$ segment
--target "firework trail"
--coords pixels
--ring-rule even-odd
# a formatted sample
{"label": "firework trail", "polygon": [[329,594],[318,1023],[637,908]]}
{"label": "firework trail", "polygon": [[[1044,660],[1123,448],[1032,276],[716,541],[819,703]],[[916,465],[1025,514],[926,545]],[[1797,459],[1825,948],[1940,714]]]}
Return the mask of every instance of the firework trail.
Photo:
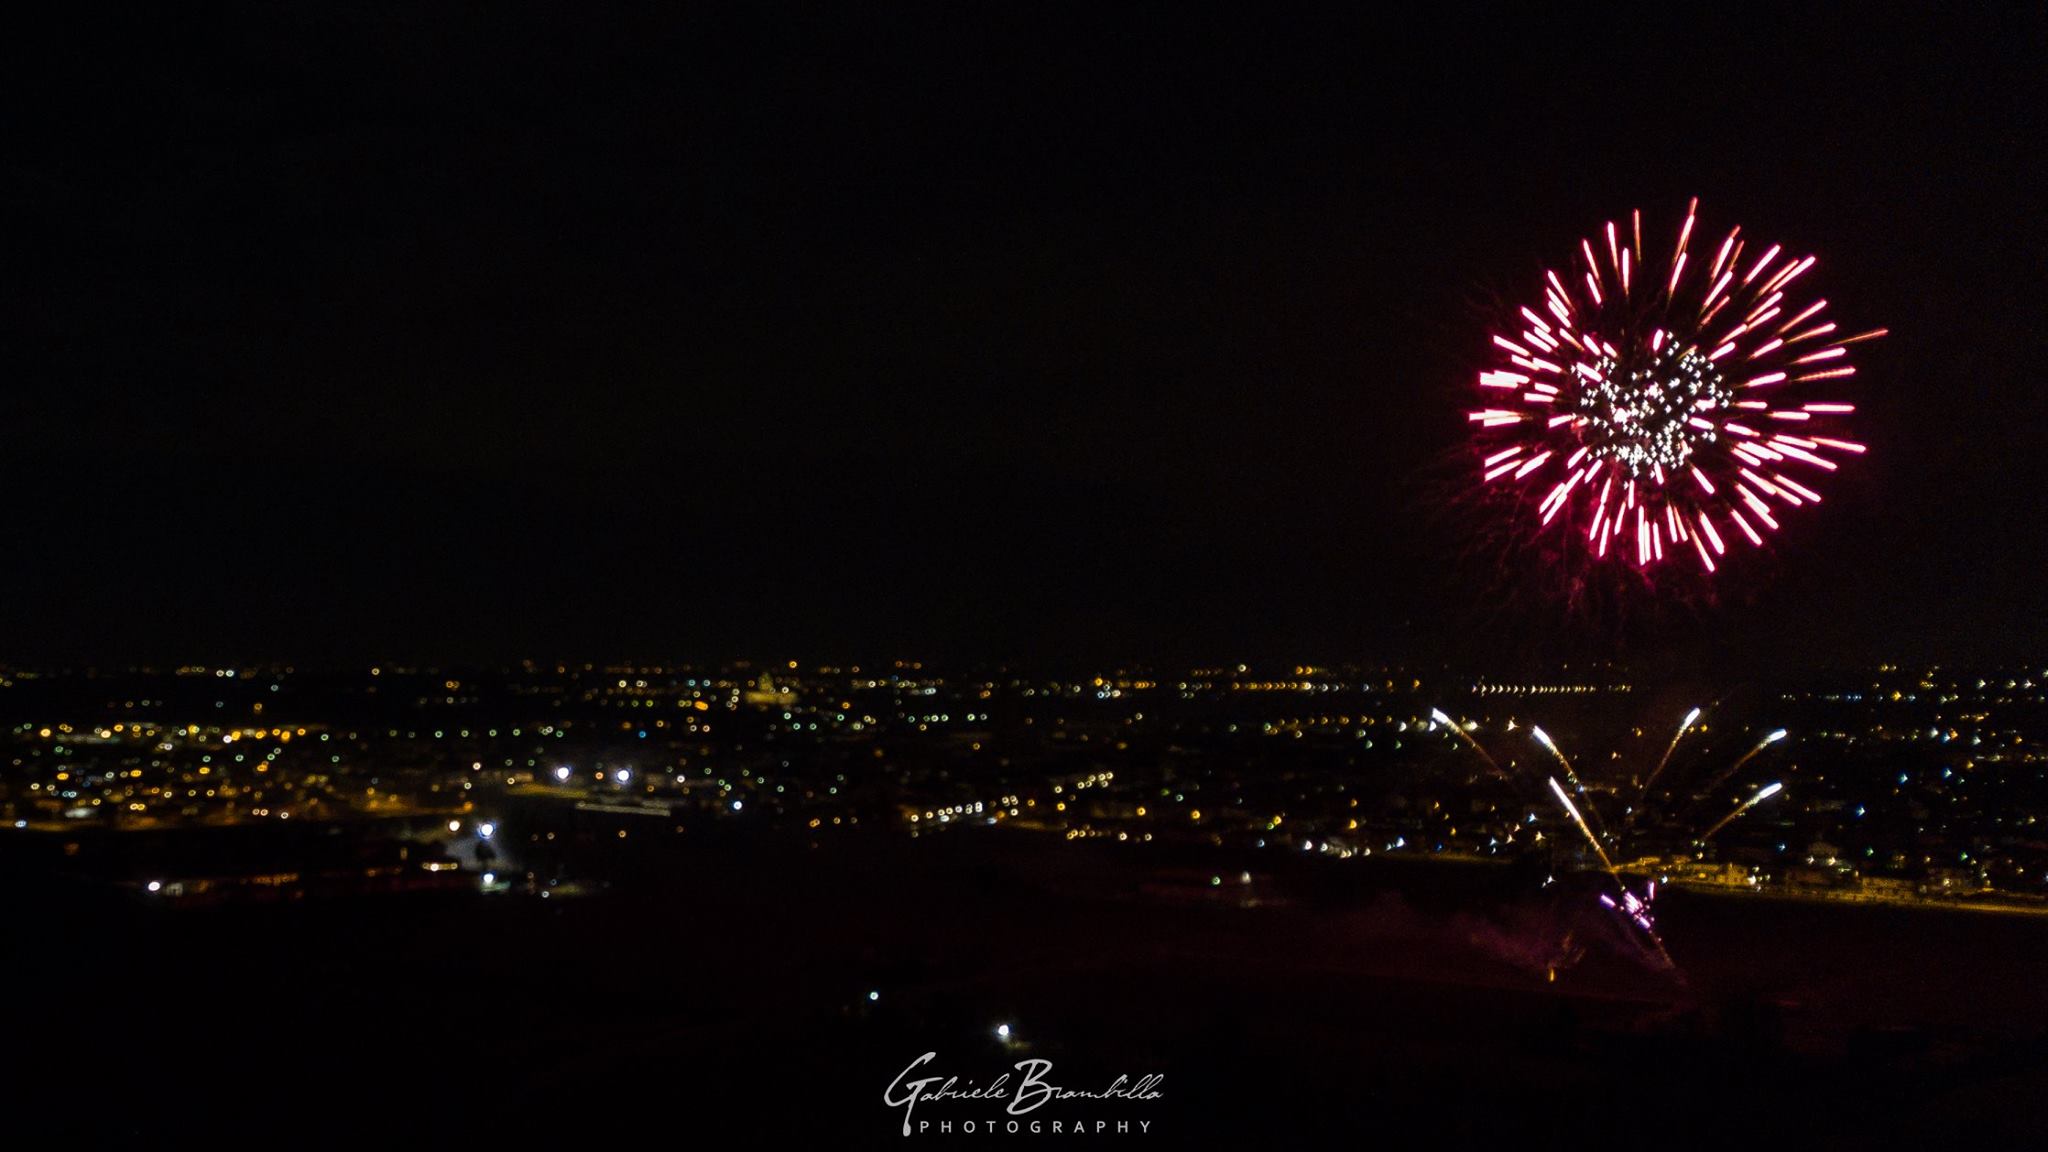
{"label": "firework trail", "polygon": [[1700,791],[1704,794],[1711,794],[1735,774],[1752,759],[1773,744],[1785,738],[1787,734],[1785,729],[1777,729],[1763,737],[1758,743],[1726,769],[1717,775]]}
{"label": "firework trail", "polygon": [[1782,790],[1782,783],[1771,783],[1744,802],[1699,836],[1697,842],[1703,844],[1709,840],[1724,827],[1756,805]]}
{"label": "firework trail", "polygon": [[[1702,710],[1697,706],[1688,711],[1655,767],[1642,783],[1639,789],[1637,809],[1647,797],[1651,785],[1668,764],[1671,756],[1686,733],[1699,718]],[[1628,823],[1632,823],[1634,809],[1632,809]]]}
{"label": "firework trail", "polygon": [[[1532,737],[1558,761],[1571,785],[1569,790],[1554,776],[1544,778],[1549,792],[1584,839],[1615,886],[1615,894],[1600,893],[1600,903],[1634,923],[1666,969],[1676,968],[1656,929],[1652,909],[1656,892],[1655,881],[1647,882],[1639,895],[1614,861],[1608,845],[1622,846],[1622,839],[1601,827],[1589,790],[1584,786],[1562,748],[1540,727],[1531,727]],[[1651,785],[1663,772],[1681,740],[1700,718],[1701,708],[1691,708],[1639,789],[1639,801],[1622,823],[1624,831],[1631,828]],[[1691,841],[1696,847],[1703,844],[1749,810],[1783,791],[1782,783],[1769,783]],[[1725,769],[1716,774],[1701,792],[1709,796],[1763,751],[1786,737],[1786,731],[1780,728],[1768,734]],[[1471,733],[1440,710],[1432,710],[1431,719],[1455,732],[1498,775],[1518,785],[1525,783],[1505,772]]]}
{"label": "firework trail", "polygon": [[[1535,739],[1554,755],[1562,766],[1575,794],[1586,796],[1587,790],[1578,777],[1569,760],[1562,751],[1541,727],[1532,727],[1531,731]],[[1585,822],[1567,800],[1567,807],[1583,827]],[[1596,823],[1598,819],[1597,810],[1590,807],[1590,801],[1587,811],[1592,812]],[[1602,828],[1600,833],[1604,835],[1606,829]],[[1562,799],[1564,795],[1560,790],[1559,794]],[[1588,832],[1589,838],[1594,834]],[[1598,843],[1596,838],[1595,843],[1597,849]]]}
{"label": "firework trail", "polygon": [[1600,859],[1602,864],[1618,883],[1622,883],[1620,875],[1604,848],[1599,837],[1594,834],[1579,810],[1555,778],[1546,778],[1549,787]]}
{"label": "firework trail", "polygon": [[1607,222],[1603,243],[1585,239],[1565,273],[1546,271],[1542,313],[1523,305],[1510,325],[1491,337],[1497,360],[1478,376],[1484,406],[1467,413],[1476,430],[1481,484],[1517,484],[1534,499],[1539,532],[1558,520],[1583,539],[1587,556],[1648,569],[1689,552],[1712,574],[1737,540],[1760,548],[1785,510],[1820,503],[1819,478],[1867,449],[1841,432],[1856,407],[1836,393],[1855,374],[1848,347],[1886,334],[1882,328],[1842,337],[1824,313],[1828,302],[1795,296],[1816,258],[1793,258],[1778,244],[1752,256],[1738,226],[1706,257],[1690,250],[1699,202],[1693,199],[1668,260],[1644,257],[1639,211],[1625,237]]}
{"label": "firework trail", "polygon": [[1431,716],[1432,720],[1450,730],[1464,741],[1482,760],[1496,776],[1511,783],[1515,783],[1515,778],[1503,769],[1486,750],[1461,726],[1453,721],[1440,710],[1432,709]]}

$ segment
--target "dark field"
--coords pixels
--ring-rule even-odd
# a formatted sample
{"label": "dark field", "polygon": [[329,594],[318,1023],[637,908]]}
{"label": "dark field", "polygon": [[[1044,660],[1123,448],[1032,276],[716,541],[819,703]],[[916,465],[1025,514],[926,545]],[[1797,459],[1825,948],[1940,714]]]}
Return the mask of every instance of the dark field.
{"label": "dark field", "polygon": [[[1044,1106],[1035,1118],[1152,1120],[1148,1134],[1073,1137],[1170,1145],[1311,1139],[1363,1146],[1706,1145],[1746,1137],[1777,1147],[1866,1147],[2025,1131],[2048,1117],[2048,920],[1957,912],[1813,905],[1670,893],[1662,903],[1663,929],[1688,978],[1681,985],[1606,942],[1604,926],[1507,867],[1388,861],[1215,860],[970,830],[922,839],[693,843],[591,862],[587,873],[634,877],[586,899],[430,894],[179,910],[101,891],[21,883],[7,913],[8,1126],[17,1133],[100,1142],[398,1146],[458,1141],[489,1149],[588,1139],[801,1136],[830,1146],[901,1143],[902,1110],[882,1104],[883,1089],[919,1053],[937,1051],[932,1068],[982,1080],[1031,1055],[1053,1060],[1058,1083],[1099,1088],[1121,1074],[1165,1073],[1161,1100]],[[1239,908],[1181,879],[1243,868],[1272,904]],[[1549,981],[1537,956],[1566,927],[1586,943],[1584,959]],[[997,1103],[920,1103],[919,1120],[1004,1119]],[[1029,1137],[930,1131],[914,1140],[1001,1142]],[[998,1023],[1013,1025],[1014,1051],[995,1040]]]}

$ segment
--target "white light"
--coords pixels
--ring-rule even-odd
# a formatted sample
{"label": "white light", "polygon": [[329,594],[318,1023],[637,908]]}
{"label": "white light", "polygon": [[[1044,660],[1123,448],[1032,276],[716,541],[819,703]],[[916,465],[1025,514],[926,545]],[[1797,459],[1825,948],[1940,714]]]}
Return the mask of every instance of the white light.
{"label": "white light", "polygon": [[743,802],[736,799],[731,802],[731,810],[736,811],[742,810],[743,806]]}
{"label": "white light", "polygon": [[461,825],[460,820],[450,820],[447,825],[448,831],[452,833],[459,832]]}
{"label": "white light", "polygon": [[483,884],[488,885],[495,883],[496,879],[494,872],[486,872],[483,876]]}
{"label": "white light", "polygon": [[1786,729],[1779,729],[1774,731],[1765,737],[1763,743],[1768,744],[1776,742],[1783,739],[1787,734]]}
{"label": "white light", "polygon": [[1760,791],[1752,803],[1759,802],[1772,796],[1781,791],[1783,787],[1782,783],[1772,783]]}
{"label": "white light", "polygon": [[152,880],[147,885],[147,890],[152,893],[160,892],[163,886],[161,882]]}
{"label": "white light", "polygon": [[621,769],[614,772],[614,777],[617,783],[624,784],[630,780],[630,771],[625,769]]}
{"label": "white light", "polygon": [[479,825],[477,829],[477,833],[480,838],[488,840],[494,836],[496,829],[493,823],[486,822]]}
{"label": "white light", "polygon": [[867,995],[867,999],[871,1002],[875,1002],[879,1000],[880,995],[879,991],[871,990]]}
{"label": "white light", "polygon": [[1430,714],[1432,721],[1446,726],[1450,726],[1452,722],[1442,711],[1433,708]]}
{"label": "white light", "polygon": [[554,775],[558,781],[565,782],[571,777],[572,771],[569,767],[563,766],[555,769]]}
{"label": "white light", "polygon": [[1007,1041],[1011,1035],[1011,1027],[1007,1024],[1001,1024],[996,1029],[996,1034],[999,1038]]}

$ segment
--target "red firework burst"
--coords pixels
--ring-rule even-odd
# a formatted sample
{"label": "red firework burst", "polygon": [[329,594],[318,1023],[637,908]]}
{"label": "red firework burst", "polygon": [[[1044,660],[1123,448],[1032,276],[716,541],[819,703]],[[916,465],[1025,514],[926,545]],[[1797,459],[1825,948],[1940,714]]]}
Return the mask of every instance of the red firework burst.
{"label": "red firework burst", "polygon": [[1609,221],[1602,245],[1581,240],[1582,266],[1545,274],[1545,315],[1523,306],[1510,333],[1492,335],[1500,360],[1478,375],[1486,406],[1467,414],[1476,428],[1483,484],[1512,483],[1545,493],[1534,510],[1539,530],[1550,531],[1555,520],[1584,538],[1590,556],[1646,569],[1689,550],[1711,574],[1734,540],[1762,547],[1765,533],[1779,529],[1778,510],[1820,503],[1819,478],[1866,448],[1841,434],[1855,409],[1838,392],[1854,374],[1848,346],[1886,334],[1883,328],[1840,338],[1822,300],[1796,302],[1787,294],[1815,264],[1815,257],[1790,258],[1779,244],[1747,259],[1740,227],[1732,229],[1709,261],[1692,261],[1688,249],[1699,201],[1693,199],[1669,262],[1653,268],[1644,262],[1640,211],[1625,236]]}

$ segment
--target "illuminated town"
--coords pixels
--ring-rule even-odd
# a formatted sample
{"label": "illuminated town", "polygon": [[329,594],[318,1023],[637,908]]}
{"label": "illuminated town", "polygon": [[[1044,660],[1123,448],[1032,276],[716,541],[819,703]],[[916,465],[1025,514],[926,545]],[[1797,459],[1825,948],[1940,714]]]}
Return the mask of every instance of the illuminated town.
{"label": "illuminated town", "polygon": [[[281,1052],[304,1084],[371,1094],[426,1117],[417,1132],[569,1133],[631,1129],[616,1092],[563,1092],[558,1085],[591,1064],[721,1084],[727,1043],[819,1077],[826,1106],[789,1127],[831,1135],[874,1106],[866,1081],[834,1070],[934,1050],[983,1061],[1049,1058],[1115,1078],[1103,1049],[1176,1083],[1245,1076],[1272,1089],[1360,1068],[1424,1083],[1414,1099],[1354,1088],[1335,1116],[1430,1114],[1475,1058],[1662,1084],[1674,1076],[1729,1082],[1775,1113],[1860,1132],[1855,1116],[1811,1104],[1812,1082],[1849,1092],[1871,1075],[1939,1089],[2006,1069],[2032,1020],[1976,993],[2025,979],[2048,940],[2048,674],[2041,669],[1879,666],[1695,694],[1606,664],[1508,676],[1393,665],[1253,665],[1065,671],[774,660],[710,665],[522,663],[500,668],[352,667],[7,668],[0,677],[7,761],[0,788],[17,988],[38,990],[13,1016],[49,1056],[37,1078],[92,1066],[131,1079],[178,1058],[214,1069]],[[224,1084],[180,1098],[209,1124],[306,1125],[303,1096]],[[388,1038],[418,1032],[433,1052],[488,1036],[490,1056],[437,1057],[426,1079],[386,1072]],[[162,1096],[126,1095],[82,1129],[106,1134],[174,1128]],[[1220,1102],[1139,1115],[1124,1104],[1058,1112],[1064,1120],[1240,1123]],[[375,1114],[321,1113],[319,1133],[358,1141],[382,1126]],[[1485,1088],[1533,1107],[1548,1073]],[[1267,1072],[1215,1054],[1224,1043],[1254,1045]],[[1434,1072],[1445,1036],[1482,1046]],[[941,1099],[918,1106],[935,1119],[977,1116]],[[25,1112],[42,1126],[72,1114],[45,1103]],[[532,1095],[508,1114],[505,1084]]]}
{"label": "illuminated town", "polygon": [[[1450,712],[1513,752],[1516,732],[1543,724],[1610,759],[1593,788],[1613,802],[1646,774],[1664,734],[1645,696],[1616,668],[1524,681],[1385,667],[1233,667],[1056,676],[1005,670],[950,672],[902,661],[876,666],[539,665],[461,672],[394,666],[327,674],[277,667],[8,672],[0,699],[9,727],[0,816],[12,824],[15,857],[171,902],[292,898],[320,888],[453,887],[535,897],[586,880],[572,847],[608,837],[657,839],[742,831],[786,846],[857,835],[1024,834],[1145,846],[1300,854],[1334,863],[1378,856],[1500,862],[1551,851],[1552,811],[1496,786],[1435,718]],[[1883,667],[1748,692],[1699,721],[1690,743],[1730,745],[1777,727],[1790,734],[1751,774],[1783,784],[1784,796],[1704,845],[1675,834],[1642,863],[1667,882],[1777,896],[1960,904],[2011,912],[2048,907],[2048,670]],[[314,825],[343,829],[363,858],[296,859]],[[185,858],[229,837],[274,849]],[[1524,736],[1519,758],[1536,764],[1542,752]]]}

